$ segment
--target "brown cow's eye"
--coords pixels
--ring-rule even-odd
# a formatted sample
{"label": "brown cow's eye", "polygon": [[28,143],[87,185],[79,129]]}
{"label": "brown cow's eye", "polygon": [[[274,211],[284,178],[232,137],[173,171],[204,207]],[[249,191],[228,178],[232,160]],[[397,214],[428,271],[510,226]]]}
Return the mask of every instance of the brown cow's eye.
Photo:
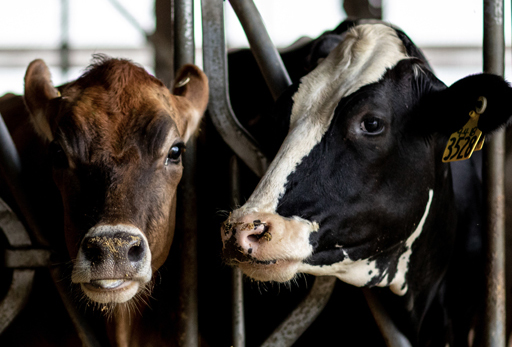
{"label": "brown cow's eye", "polygon": [[360,126],[362,131],[367,134],[370,135],[376,135],[381,133],[384,129],[384,122],[380,119],[376,117],[371,117],[364,119]]}
{"label": "brown cow's eye", "polygon": [[48,153],[50,161],[53,167],[60,168],[64,168],[68,166],[68,159],[63,149],[56,141],[52,141],[49,146],[48,149]]}
{"label": "brown cow's eye", "polygon": [[184,143],[180,143],[173,145],[169,151],[167,157],[165,161],[165,166],[169,165],[169,164],[173,163],[175,164],[180,162],[181,156],[184,151],[185,151],[185,147]]}

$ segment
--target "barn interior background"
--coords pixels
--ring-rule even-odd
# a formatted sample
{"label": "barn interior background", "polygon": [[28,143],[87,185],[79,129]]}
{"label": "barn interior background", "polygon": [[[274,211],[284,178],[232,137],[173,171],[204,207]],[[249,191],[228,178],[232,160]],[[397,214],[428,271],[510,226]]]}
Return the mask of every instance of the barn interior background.
{"label": "barn interior background", "polygon": [[[0,96],[7,92],[22,93],[25,69],[34,58],[42,58],[49,64],[55,84],[60,84],[77,77],[90,62],[91,54],[98,53],[130,58],[155,73],[155,52],[148,38],[156,29],[155,0],[45,0],[2,1],[0,15]],[[465,75],[482,71],[482,4],[480,0],[424,1],[390,0],[371,0],[377,7],[382,5],[382,18],[401,27],[425,53],[432,64],[439,78],[448,84]],[[341,0],[317,0],[312,7],[308,0],[256,0],[255,3],[261,14],[274,44],[278,47],[286,47],[302,36],[316,37],[324,31],[332,29],[347,16]],[[236,16],[230,6],[226,6],[226,36],[228,47],[248,47],[247,41]],[[201,66],[201,37],[200,0],[195,0],[195,39],[197,48],[196,63]],[[510,69],[511,57],[510,50],[506,51],[506,76],[510,80],[512,76]],[[510,29],[510,16],[505,15],[505,27]],[[506,45],[510,46],[510,30],[506,30]],[[510,13],[510,2],[505,2],[505,14]],[[293,7],[293,15],[289,14]]]}
{"label": "barn interior background", "polygon": [[[78,77],[90,61],[92,53],[105,53],[112,56],[129,58],[142,65],[149,71],[166,80],[166,44],[165,29],[158,36],[158,16],[167,12],[155,10],[165,1],[153,0],[45,0],[4,1],[0,6],[0,96],[10,91],[21,95],[23,88],[23,77],[27,66],[33,59],[42,58],[50,65],[54,83],[58,85]],[[421,1],[399,0],[371,0],[371,4],[381,8],[383,19],[401,27],[424,52],[441,80],[449,84],[465,75],[482,71],[482,4],[481,0]],[[343,0],[316,0],[313,7],[309,0],[256,0],[255,4],[259,9],[271,37],[278,47],[286,47],[302,36],[316,37],[326,30],[332,29],[346,17]],[[230,6],[226,2],[226,37],[229,48],[248,47],[244,34]],[[512,81],[510,44],[511,40],[510,2],[505,2],[505,41],[507,46],[505,62],[505,78]],[[202,66],[201,39],[200,0],[195,0],[195,19],[196,63]],[[158,44],[160,52],[156,52],[154,43]],[[289,15],[292,7],[294,15]]]}

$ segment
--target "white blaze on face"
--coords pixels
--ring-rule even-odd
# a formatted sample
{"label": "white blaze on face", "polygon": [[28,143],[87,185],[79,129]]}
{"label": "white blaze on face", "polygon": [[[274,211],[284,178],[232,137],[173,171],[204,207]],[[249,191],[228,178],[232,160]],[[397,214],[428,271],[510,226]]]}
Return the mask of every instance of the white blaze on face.
{"label": "white blaze on face", "polygon": [[380,80],[386,71],[394,66],[401,60],[407,58],[405,48],[393,28],[380,24],[356,26],[348,32],[344,41],[338,45],[318,67],[302,79],[298,90],[293,97],[294,104],[292,109],[289,132],[278,153],[264,176],[242,210],[274,213],[276,210],[279,199],[285,192],[285,186],[288,177],[321,139],[327,130],[334,115],[334,111],[340,100],[363,86]]}
{"label": "white blaze on face", "polygon": [[389,269],[384,270],[385,274],[381,273],[375,260],[365,259],[355,260],[351,260],[345,251],[344,253],[346,257],[343,261],[329,265],[320,266],[318,265],[301,264],[298,271],[318,276],[335,276],[347,283],[357,286],[363,286],[371,282],[372,279],[384,275],[381,281],[376,286],[384,287],[389,286],[392,292],[398,295],[404,295],[407,291],[406,275],[408,271],[409,260],[412,253],[412,245],[422,233],[424,224],[429,214],[430,208],[433,198],[433,190],[429,190],[429,198],[423,215],[418,225],[415,230],[406,241],[404,252],[400,255],[395,274],[393,279],[389,279]]}

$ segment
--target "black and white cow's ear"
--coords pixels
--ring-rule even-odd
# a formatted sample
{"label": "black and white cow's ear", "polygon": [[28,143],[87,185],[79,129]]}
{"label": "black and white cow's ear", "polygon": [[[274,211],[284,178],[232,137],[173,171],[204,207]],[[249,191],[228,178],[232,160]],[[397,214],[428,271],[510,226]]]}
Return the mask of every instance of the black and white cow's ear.
{"label": "black and white cow's ear", "polygon": [[440,91],[432,92],[422,104],[422,113],[428,120],[434,131],[444,134],[448,136],[462,128],[467,123],[470,118],[469,113],[473,111],[481,113],[478,123],[478,127],[483,134],[487,134],[501,127],[506,126],[512,115],[512,89],[508,82],[496,75],[488,74],[479,74],[466,77],[456,82],[450,87]]}
{"label": "black and white cow's ear", "polygon": [[199,122],[205,111],[208,103],[209,89],[207,77],[197,66],[190,64],[185,65],[177,72],[175,82],[172,91],[174,95],[184,97],[188,102],[180,104],[182,115],[186,120],[186,123],[183,129],[179,129],[185,142],[187,141],[191,134],[197,129]]}
{"label": "black and white cow's ear", "polygon": [[38,134],[50,141],[54,140],[53,139],[50,122],[48,108],[50,101],[60,96],[59,91],[52,85],[49,69],[42,59],[38,59],[30,63],[27,69],[25,77],[25,84],[24,97],[25,103],[30,113],[32,122],[33,123]]}

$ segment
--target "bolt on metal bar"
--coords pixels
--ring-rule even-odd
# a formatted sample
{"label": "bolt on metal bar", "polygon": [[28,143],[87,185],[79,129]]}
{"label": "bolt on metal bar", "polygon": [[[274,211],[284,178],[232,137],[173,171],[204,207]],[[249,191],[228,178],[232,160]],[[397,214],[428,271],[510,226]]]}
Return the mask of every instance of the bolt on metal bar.
{"label": "bolt on metal bar", "polygon": [[276,48],[273,44],[263,22],[262,18],[252,0],[230,0],[231,5],[241,23],[250,45],[251,50],[275,101],[286,88],[292,84],[291,80],[286,70],[283,62]]}
{"label": "bolt on metal bar", "polygon": [[[197,347],[199,343],[198,314],[198,291],[197,282],[198,278],[197,259],[197,217],[196,170],[197,165],[196,140],[193,135],[187,142],[187,150],[183,156],[184,173],[179,186],[180,195],[178,212],[180,210],[179,228],[181,235],[181,257],[179,314],[178,333],[179,345],[183,347]],[[193,0],[174,0],[174,43],[175,47],[174,68],[175,72],[182,66],[186,64],[193,64],[195,60],[194,21],[194,13]]]}
{"label": "bolt on metal bar", "polygon": [[[504,179],[504,167],[505,133],[503,129],[494,134],[484,149],[483,170],[484,188],[485,192],[484,205],[486,216],[485,226],[487,239],[486,284],[486,305],[484,323],[483,346],[505,346],[506,342],[505,313],[505,206]],[[484,0],[484,35],[483,48],[484,72],[504,76],[504,5],[502,0]]]}
{"label": "bolt on metal bar", "polygon": [[202,0],[203,48],[203,60],[204,70],[209,79],[210,95],[208,111],[214,125],[223,139],[230,147],[255,174],[261,177],[264,173],[268,165],[267,159],[261,151],[253,137],[247,132],[239,122],[234,114],[229,100],[227,74],[227,58],[224,31],[224,0]]}
{"label": "bolt on metal bar", "polygon": [[[232,271],[232,347],[245,347],[245,328],[243,296],[243,274],[239,268],[233,268]],[[230,191],[232,199],[232,207],[235,208],[240,205],[240,183],[239,160],[236,155],[233,155],[230,161],[231,188]]]}

